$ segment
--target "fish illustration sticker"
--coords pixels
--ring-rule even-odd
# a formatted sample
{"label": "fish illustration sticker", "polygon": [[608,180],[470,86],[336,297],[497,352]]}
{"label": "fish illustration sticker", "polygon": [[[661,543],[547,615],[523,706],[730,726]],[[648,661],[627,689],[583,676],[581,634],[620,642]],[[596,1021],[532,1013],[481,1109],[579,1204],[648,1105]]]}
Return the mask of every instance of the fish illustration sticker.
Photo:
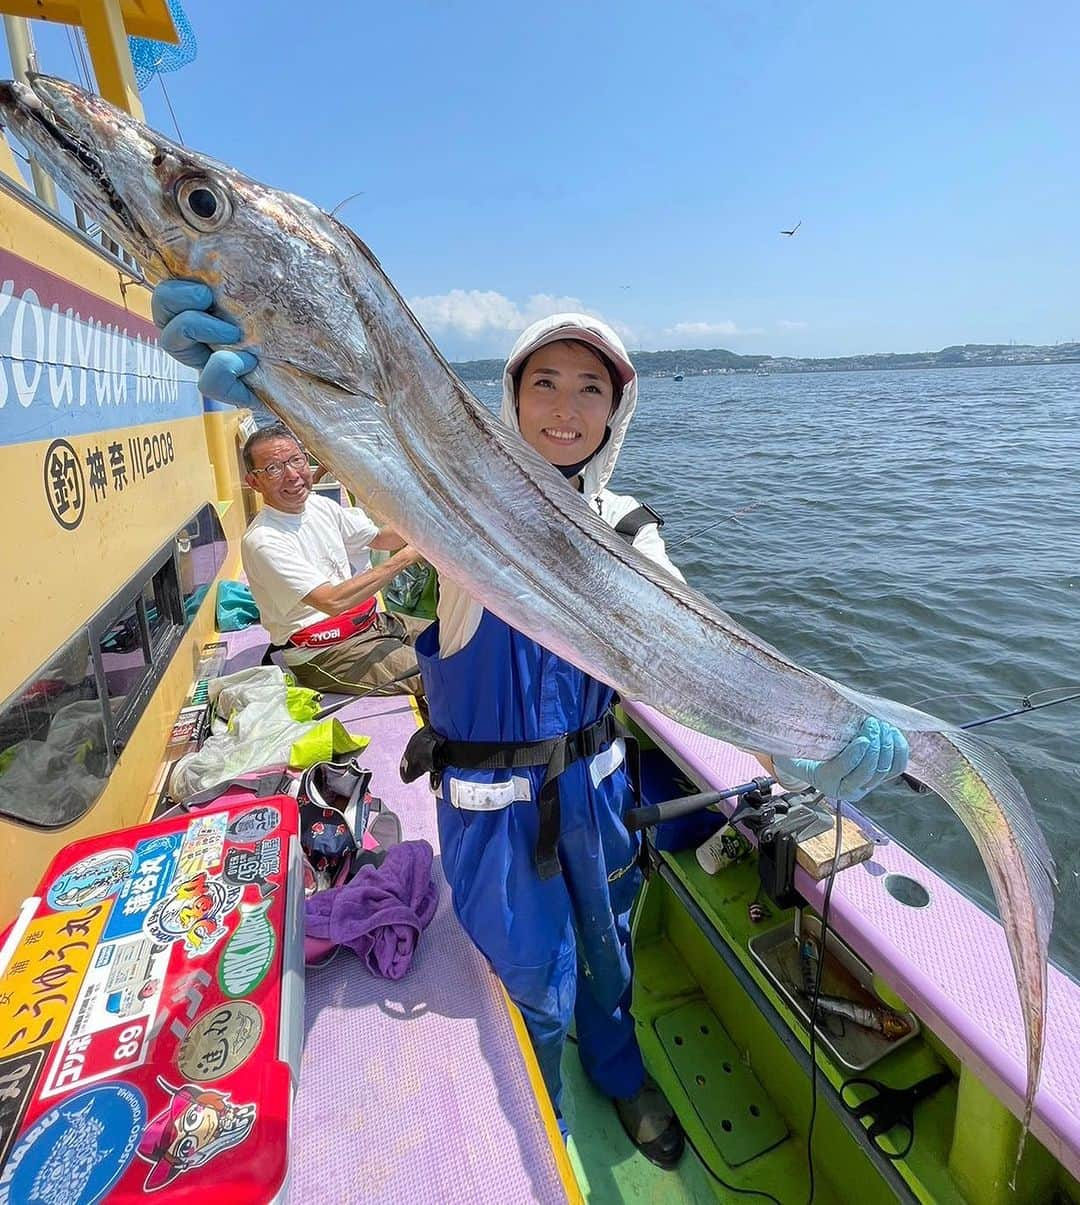
{"label": "fish illustration sticker", "polygon": [[248,1001],[240,1000],[226,1004],[219,1005],[198,1019],[184,1037],[177,1056],[177,1066],[186,1079],[202,1082],[217,1079],[229,1074],[243,1064],[258,1044],[263,1031],[263,1019],[261,1011]]}
{"label": "fish illustration sticker", "polygon": [[176,1088],[159,1076],[156,1083],[169,1095],[169,1103],[150,1122],[138,1145],[138,1156],[152,1165],[144,1183],[144,1190],[149,1193],[165,1187],[182,1174],[206,1164],[223,1151],[237,1146],[248,1137],[256,1119],[256,1104],[232,1104],[230,1093],[222,1093],[190,1082]]}
{"label": "fish illustration sticker", "polygon": [[272,965],[276,946],[276,935],[267,914],[272,902],[268,899],[256,904],[240,904],[240,923],[226,944],[218,966],[218,982],[224,994],[233,999],[248,995],[263,979]]}
{"label": "fish illustration sticker", "polygon": [[227,835],[235,841],[246,843],[261,840],[278,828],[281,822],[280,812],[272,806],[258,806],[245,811],[228,826]]}
{"label": "fish illustration sticker", "polygon": [[0,1205],[24,1205],[28,1202],[41,1202],[45,1205],[91,1205],[102,1200],[132,1162],[148,1114],[142,1093],[126,1083],[118,1082],[80,1092],[41,1116],[23,1135],[0,1176]]}
{"label": "fish illustration sticker", "polygon": [[146,916],[144,928],[157,942],[168,943],[183,939],[189,955],[205,955],[226,933],[225,918],[237,905],[243,890],[240,886],[222,881],[218,876],[200,873],[171,887],[169,894],[157,903]]}
{"label": "fish illustration sticker", "polygon": [[82,859],[60,875],[51,885],[47,894],[47,903],[55,910],[77,909],[89,903],[98,902],[113,894],[130,874],[134,853],[129,849],[112,849],[97,852]]}

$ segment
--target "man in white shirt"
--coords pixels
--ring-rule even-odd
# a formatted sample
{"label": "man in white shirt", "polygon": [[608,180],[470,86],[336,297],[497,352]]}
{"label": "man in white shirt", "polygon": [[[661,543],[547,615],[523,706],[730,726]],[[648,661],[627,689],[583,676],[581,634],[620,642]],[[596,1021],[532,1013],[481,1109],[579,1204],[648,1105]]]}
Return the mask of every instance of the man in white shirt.
{"label": "man in white shirt", "polygon": [[[406,567],[421,559],[395,532],[378,528],[360,507],[343,507],[312,492],[313,472],[305,452],[287,427],[277,423],[254,432],[243,449],[247,484],[264,498],[265,505],[246,530],[241,546],[242,562],[253,597],[274,647],[283,651],[284,662],[302,685],[333,693],[423,693],[412,643],[427,622],[376,610],[374,595]],[[369,549],[400,550],[376,568],[371,565]]]}

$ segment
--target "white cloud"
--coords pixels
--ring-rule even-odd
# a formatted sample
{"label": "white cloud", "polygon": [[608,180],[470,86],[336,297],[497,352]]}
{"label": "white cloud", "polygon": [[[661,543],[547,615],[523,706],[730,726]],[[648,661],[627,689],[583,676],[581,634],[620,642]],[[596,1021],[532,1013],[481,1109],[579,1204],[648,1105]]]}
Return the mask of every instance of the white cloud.
{"label": "white cloud", "polygon": [[[603,318],[601,314],[576,297],[535,294],[519,303],[496,291],[454,289],[444,294],[410,298],[409,305],[430,334],[452,355],[478,355],[501,356],[507,353],[514,339],[532,322],[552,314],[562,312],[584,312]],[[632,340],[632,332],[622,324],[605,319],[625,339]]]}
{"label": "white cloud", "polygon": [[667,339],[705,339],[757,335],[764,333],[760,328],[740,328],[736,322],[727,319],[715,322],[680,322],[662,332]]}
{"label": "white cloud", "polygon": [[782,320],[777,320],[776,325],[779,329],[787,331],[799,331],[807,329],[809,324],[804,321]]}

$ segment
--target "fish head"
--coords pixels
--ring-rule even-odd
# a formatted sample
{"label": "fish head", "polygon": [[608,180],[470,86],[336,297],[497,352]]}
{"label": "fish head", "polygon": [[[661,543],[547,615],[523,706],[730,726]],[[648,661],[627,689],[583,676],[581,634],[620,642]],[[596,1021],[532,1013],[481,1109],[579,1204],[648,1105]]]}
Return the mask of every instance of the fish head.
{"label": "fish head", "polygon": [[244,341],[230,346],[252,349],[260,360],[283,364],[356,390],[366,375],[366,339],[352,307],[345,305],[349,244],[339,223],[302,198],[268,187],[213,159],[175,143],[100,97],[58,78],[34,74],[27,83],[0,82],[0,122],[20,139],[75,202],[98,222],[106,234],[132,255],[150,284],[168,278],[194,279],[208,284],[221,304],[211,311],[238,324]]}

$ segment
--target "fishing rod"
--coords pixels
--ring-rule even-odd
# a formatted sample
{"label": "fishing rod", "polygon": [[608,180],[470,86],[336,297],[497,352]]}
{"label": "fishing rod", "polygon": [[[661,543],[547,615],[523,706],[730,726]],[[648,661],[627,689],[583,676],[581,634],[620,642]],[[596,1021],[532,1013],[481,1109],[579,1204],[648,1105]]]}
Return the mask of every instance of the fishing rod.
{"label": "fishing rod", "polygon": [[[312,718],[316,721],[320,721],[347,706],[380,691],[385,691],[387,687],[400,683],[419,674],[419,666],[415,665],[385,682],[373,685],[361,692],[347,695],[344,699],[323,708]],[[345,685],[351,685],[339,679],[335,679]]]}
{"label": "fishing rod", "polygon": [[1031,702],[1032,696],[1023,696],[1019,708],[986,717],[960,725],[961,728],[969,729],[981,726],[1002,719],[1008,718],[1049,707],[1065,702],[1080,699],[1080,691],[1054,700],[1036,704]]}
{"label": "fishing rod", "polygon": [[[959,728],[967,730],[983,726],[996,721],[1014,717],[1057,705],[1066,702],[1080,699],[1080,691],[1052,700],[1036,704],[1031,701],[1038,694],[1048,693],[1048,691],[1040,691],[1033,695],[1021,697],[1021,707],[984,717],[958,725]],[[902,780],[916,793],[929,793],[930,788],[905,773],[901,775]],[[1047,688],[1050,690],[1062,688]]]}
{"label": "fishing rod", "polygon": [[[693,813],[715,805],[723,800],[735,797],[748,801],[767,798],[766,793],[773,785],[780,785],[774,777],[762,776],[740,785],[723,791],[701,792],[631,809],[624,814],[624,824],[629,831],[634,831]],[[1041,703],[1034,703],[1030,700],[1047,691],[1040,691],[1033,695],[1021,697],[1021,707],[969,721],[957,726],[963,729],[970,729],[1074,700],[1080,699],[1080,691]],[[904,773],[901,778],[913,791],[926,794],[930,789],[911,776]]]}

